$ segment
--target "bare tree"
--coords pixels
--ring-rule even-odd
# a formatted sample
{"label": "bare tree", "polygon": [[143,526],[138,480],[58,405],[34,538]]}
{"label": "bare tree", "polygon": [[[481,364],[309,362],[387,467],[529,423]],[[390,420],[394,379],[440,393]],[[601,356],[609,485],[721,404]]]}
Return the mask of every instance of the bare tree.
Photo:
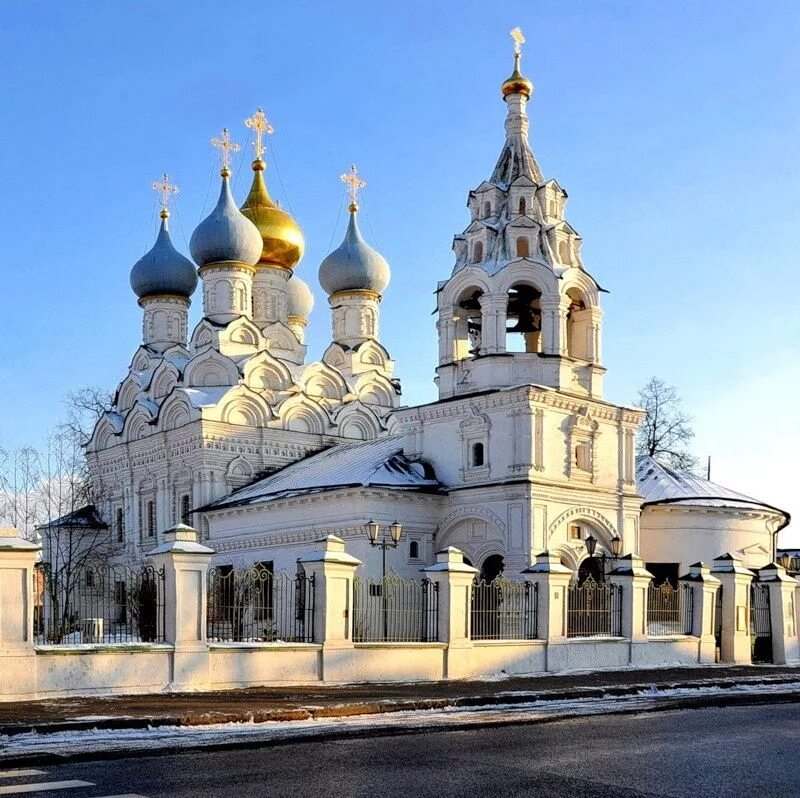
{"label": "bare tree", "polygon": [[87,386],[80,389],[68,392],[65,396],[63,402],[67,407],[66,417],[63,424],[76,438],[81,446],[89,440],[96,424],[106,411],[112,407],[114,397],[112,393],[103,388],[95,386]]}
{"label": "bare tree", "polygon": [[635,403],[644,409],[646,415],[639,429],[637,439],[637,453],[652,456],[667,465],[680,470],[694,472],[698,465],[698,460],[689,448],[694,435],[692,424],[693,419],[682,410],[680,398],[675,387],[656,377],[652,377],[640,390]]}
{"label": "bare tree", "polygon": [[31,446],[22,446],[12,450],[0,449],[0,524],[16,527],[24,537],[30,540],[35,539],[35,528],[42,520],[42,506],[40,490],[40,453]]}

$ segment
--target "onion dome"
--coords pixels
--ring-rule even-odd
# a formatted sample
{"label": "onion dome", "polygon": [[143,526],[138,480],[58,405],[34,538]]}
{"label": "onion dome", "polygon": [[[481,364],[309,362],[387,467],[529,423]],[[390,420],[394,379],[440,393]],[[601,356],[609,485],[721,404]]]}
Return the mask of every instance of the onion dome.
{"label": "onion dome", "polygon": [[266,163],[258,157],[252,164],[254,174],[250,191],[241,209],[242,213],[257,227],[263,242],[259,264],[289,269],[294,268],[302,257],[305,245],[301,229],[292,217],[280,208],[270,197],[263,175]]}
{"label": "onion dome", "polygon": [[261,235],[255,225],[239,211],[232,196],[229,185],[230,170],[224,167],[221,171],[222,181],[221,190],[217,204],[210,214],[200,223],[193,233],[190,242],[190,251],[196,263],[201,267],[208,264],[232,262],[254,265],[258,262],[262,249]]}
{"label": "onion dome", "polygon": [[169,212],[165,208],[161,212],[161,226],[153,247],[133,265],[130,276],[131,288],[140,299],[150,296],[167,295],[190,297],[197,285],[198,279],[194,264],[176,250],[171,241],[168,229]]}
{"label": "onion dome", "polygon": [[293,274],[287,284],[287,316],[304,319],[308,319],[314,304],[314,297],[307,283],[306,283],[295,274]]}
{"label": "onion dome", "polygon": [[390,268],[385,258],[367,244],[361,236],[356,219],[358,207],[354,202],[349,205],[350,217],[346,233],[342,244],[322,261],[319,271],[319,281],[325,291],[330,295],[346,291],[369,291],[381,295],[389,284],[390,278]]}
{"label": "onion dome", "polygon": [[533,83],[521,74],[520,70],[521,52],[516,52],[514,58],[514,69],[510,77],[504,81],[501,87],[501,91],[504,98],[512,94],[524,94],[529,100],[533,92]]}

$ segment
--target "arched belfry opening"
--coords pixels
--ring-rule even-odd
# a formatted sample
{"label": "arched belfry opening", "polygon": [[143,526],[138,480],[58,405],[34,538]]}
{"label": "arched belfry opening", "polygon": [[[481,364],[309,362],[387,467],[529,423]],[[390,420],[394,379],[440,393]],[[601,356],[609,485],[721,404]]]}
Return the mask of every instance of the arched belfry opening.
{"label": "arched belfry opening", "polygon": [[525,284],[518,284],[511,287],[508,292],[508,296],[506,320],[506,351],[511,352],[540,353],[542,349],[542,335],[541,292],[532,286]]}
{"label": "arched belfry opening", "polygon": [[455,333],[455,360],[463,360],[476,355],[480,352],[482,340],[482,317],[481,304],[482,290],[470,287],[461,293],[454,311]]}
{"label": "arched belfry opening", "polygon": [[567,292],[569,303],[566,325],[567,349],[569,356],[577,359],[592,360],[591,343],[591,314],[587,307],[587,303],[579,290],[571,287]]}

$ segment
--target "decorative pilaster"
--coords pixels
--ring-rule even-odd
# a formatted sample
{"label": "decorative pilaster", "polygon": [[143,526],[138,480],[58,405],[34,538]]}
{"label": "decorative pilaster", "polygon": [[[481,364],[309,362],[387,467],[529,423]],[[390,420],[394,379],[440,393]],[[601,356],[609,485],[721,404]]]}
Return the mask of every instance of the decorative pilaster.
{"label": "decorative pilaster", "polygon": [[259,264],[256,268],[252,286],[253,300],[253,321],[262,328],[269,324],[277,322],[287,323],[287,283],[292,274],[289,270],[281,268],[273,268],[265,264]]}
{"label": "decorative pilaster", "polygon": [[210,264],[201,268],[200,273],[203,283],[204,315],[214,322],[221,324],[226,324],[240,316],[250,317],[252,310],[252,293],[254,268],[244,263],[224,262]]}
{"label": "decorative pilaster", "polygon": [[190,304],[189,299],[181,296],[157,295],[144,297],[138,301],[143,311],[143,344],[158,352],[162,352],[174,345],[187,346],[187,336],[188,312]]}
{"label": "decorative pilaster", "polygon": [[341,291],[330,296],[329,301],[332,312],[332,329],[333,341],[347,348],[353,348],[368,339],[379,340],[379,310],[380,296],[375,292],[364,290]]}

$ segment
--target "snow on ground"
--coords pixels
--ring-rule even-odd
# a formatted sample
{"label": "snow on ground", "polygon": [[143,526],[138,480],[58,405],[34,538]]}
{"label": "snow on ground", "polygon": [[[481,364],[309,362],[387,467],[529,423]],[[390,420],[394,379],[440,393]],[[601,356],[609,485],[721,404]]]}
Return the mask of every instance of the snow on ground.
{"label": "snow on ground", "polygon": [[323,718],[305,721],[221,724],[202,726],[171,726],[143,729],[92,730],[43,734],[31,733],[0,737],[0,762],[17,757],[56,756],[125,753],[155,749],[174,751],[184,749],[273,742],[324,736],[331,737],[464,727],[477,724],[484,726],[515,722],[530,722],[623,712],[641,712],[674,704],[686,698],[706,698],[734,694],[785,694],[800,700],[800,684],[746,684],[721,688],[709,687],[662,690],[652,687],[633,695],[530,702],[530,703],[436,710],[409,711],[342,718]]}

